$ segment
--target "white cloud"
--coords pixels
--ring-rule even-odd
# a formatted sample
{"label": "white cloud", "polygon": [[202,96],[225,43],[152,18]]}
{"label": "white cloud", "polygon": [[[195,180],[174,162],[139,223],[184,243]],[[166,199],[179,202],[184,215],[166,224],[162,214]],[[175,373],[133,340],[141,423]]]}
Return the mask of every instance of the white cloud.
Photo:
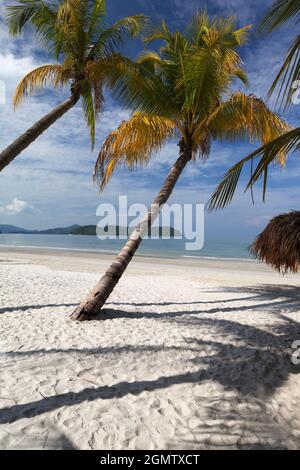
{"label": "white cloud", "polygon": [[34,68],[37,67],[33,60],[29,57],[23,57],[19,58],[15,57],[12,53],[7,53],[5,54],[0,54],[0,78],[3,80],[7,80],[15,82],[18,80]]}
{"label": "white cloud", "polygon": [[13,198],[12,202],[4,206],[0,207],[0,212],[1,214],[10,215],[15,215],[31,210],[33,210],[33,206],[31,206],[28,202],[21,200],[16,197],[14,198]]}

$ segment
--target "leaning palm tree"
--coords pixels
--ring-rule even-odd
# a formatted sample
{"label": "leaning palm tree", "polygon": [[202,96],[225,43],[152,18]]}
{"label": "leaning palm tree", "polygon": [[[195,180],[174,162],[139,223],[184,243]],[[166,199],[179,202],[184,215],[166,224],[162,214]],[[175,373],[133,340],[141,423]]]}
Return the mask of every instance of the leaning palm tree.
{"label": "leaning palm tree", "polygon": [[[160,150],[163,144],[171,139],[179,138],[179,156],[169,173],[146,216],[131,235],[123,248],[97,285],[88,296],[71,315],[71,319],[80,320],[90,319],[99,312],[115,287],[159,212],[160,208],[166,203],[186,165],[199,155],[203,160],[209,156],[212,139],[226,139],[255,138],[266,142],[283,133],[287,128],[286,124],[270,111],[261,100],[252,95],[248,96],[239,91],[232,93],[232,82],[238,77],[242,82],[248,83],[237,49],[246,39],[249,26],[236,30],[232,19],[220,19],[210,20],[206,12],[195,14],[185,34],[178,32],[172,33],[164,22],[146,40],[148,44],[157,39],[164,42],[160,52],[147,51],[140,56],[135,66],[124,71],[120,68],[111,78],[111,86],[117,99],[124,105],[134,109],[131,118],[123,123],[107,137],[100,151],[95,168],[95,177],[103,189],[118,166],[126,165],[130,168],[147,164],[153,152]],[[98,64],[95,64],[93,73],[97,73]]]}
{"label": "leaning palm tree", "polygon": [[[245,190],[252,189],[254,184],[263,176],[263,201],[265,197],[267,186],[268,170],[271,163],[278,161],[284,165],[285,159],[281,156],[300,149],[300,127],[295,129],[291,129],[286,133],[261,147],[240,161],[227,171],[211,198],[209,202],[209,210],[222,209],[232,201],[240,176],[245,165],[250,162],[251,164],[251,176]],[[276,101],[282,109],[287,109],[292,105],[295,88],[299,88],[300,70],[300,35],[297,35],[289,50],[285,60],[269,91],[269,97],[277,91]],[[285,23],[293,23],[298,24],[300,19],[300,0],[277,0],[264,18],[259,28],[259,32],[266,32],[271,33]]]}
{"label": "leaning palm tree", "polygon": [[[106,9],[106,0],[57,0],[53,1],[37,0],[18,0],[17,4],[6,8],[6,18],[12,35],[18,35],[27,23],[31,24],[36,31],[38,42],[55,54],[58,63],[42,66],[32,71],[24,77],[18,86],[13,100],[14,107],[18,106],[25,96],[32,94],[34,90],[49,85],[55,88],[62,86],[69,86],[71,93],[68,99],[60,104],[35,124],[0,153],[0,172],[48,128],[74,106],[81,98],[85,117],[90,130],[91,141],[93,147],[95,138],[95,124],[97,115],[101,111],[103,103],[103,88],[106,76],[113,65],[122,62],[123,58],[115,52],[125,35],[133,37],[138,34],[145,20],[143,14],[124,18],[109,26],[105,23]],[[90,65],[95,63],[99,64],[98,73],[91,78],[89,73]]]}

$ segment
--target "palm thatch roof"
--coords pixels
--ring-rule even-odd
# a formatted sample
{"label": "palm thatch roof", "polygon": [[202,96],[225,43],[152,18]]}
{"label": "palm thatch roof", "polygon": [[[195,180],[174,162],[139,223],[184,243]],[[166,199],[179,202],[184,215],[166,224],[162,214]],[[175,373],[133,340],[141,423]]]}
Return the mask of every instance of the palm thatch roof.
{"label": "palm thatch roof", "polygon": [[291,212],[277,216],[273,218],[262,233],[257,237],[255,241],[250,247],[250,251],[257,259],[270,265],[275,269],[283,274],[289,271],[295,273],[299,271],[300,265],[300,211],[291,211]]}

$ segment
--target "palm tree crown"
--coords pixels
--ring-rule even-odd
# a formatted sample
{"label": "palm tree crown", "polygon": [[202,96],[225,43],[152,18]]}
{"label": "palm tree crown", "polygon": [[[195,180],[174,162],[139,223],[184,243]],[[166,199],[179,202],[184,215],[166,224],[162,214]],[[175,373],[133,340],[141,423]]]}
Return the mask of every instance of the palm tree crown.
{"label": "palm tree crown", "polygon": [[[210,20],[206,12],[201,12],[194,15],[185,33],[171,32],[165,23],[150,32],[145,39],[146,45],[157,39],[164,42],[159,52],[146,51],[139,57],[135,66],[116,67],[110,78],[110,85],[116,98],[125,106],[134,109],[132,116],[107,137],[101,149],[95,168],[95,177],[99,179],[103,189],[117,166],[124,163],[131,168],[148,162],[153,151],[159,150],[166,141],[175,136],[179,137],[181,150],[187,150],[193,160],[197,154],[204,159],[209,155],[212,140],[217,138],[235,140],[247,137],[249,140],[257,139],[265,143],[280,135],[287,129],[287,125],[275,114],[268,109],[262,100],[252,95],[247,96],[240,91],[231,92],[233,82],[237,79],[247,85],[248,81],[237,50],[246,40],[249,26],[236,30],[233,18]],[[92,75],[98,73],[99,65],[95,64]]]}
{"label": "palm tree crown", "polygon": [[[109,26],[105,23],[106,11],[106,0],[57,0],[53,1],[41,0],[18,0],[16,5],[6,7],[6,18],[12,35],[18,35],[28,22],[34,26],[39,42],[49,50],[54,53],[58,63],[40,66],[25,76],[18,86],[14,99],[14,105],[17,106],[26,96],[31,94],[36,88],[48,85],[56,87],[70,85],[73,94],[81,96],[85,116],[90,130],[92,145],[94,145],[96,118],[103,105],[103,87],[108,69],[115,62],[121,62],[123,58],[115,53],[117,47],[125,36],[134,36],[138,34],[145,21],[144,15],[138,15],[124,18]],[[89,70],[92,63],[99,63],[98,73],[91,78]]]}

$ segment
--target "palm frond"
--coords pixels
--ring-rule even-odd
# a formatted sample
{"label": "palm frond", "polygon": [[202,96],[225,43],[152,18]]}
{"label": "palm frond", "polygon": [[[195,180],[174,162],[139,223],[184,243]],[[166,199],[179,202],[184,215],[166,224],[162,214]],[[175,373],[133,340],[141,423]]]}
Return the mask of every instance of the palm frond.
{"label": "palm frond", "polygon": [[300,128],[296,128],[278,137],[260,148],[246,157],[229,169],[222,179],[222,180],[210,199],[208,204],[209,210],[215,210],[222,209],[231,202],[234,194],[243,168],[245,164],[258,158],[259,160],[254,171],[252,173],[246,187],[246,190],[250,189],[264,175],[263,188],[263,199],[265,196],[267,185],[267,172],[270,164],[275,161],[279,155],[283,154],[287,155],[289,153],[300,149]]}
{"label": "palm frond", "polygon": [[57,9],[60,2],[61,1],[57,0],[54,2],[38,0],[18,0],[16,5],[6,7],[5,12],[5,19],[8,25],[10,33],[14,36],[19,35],[25,26],[30,23],[34,26],[37,38],[41,45],[54,52],[58,58],[61,46],[60,38],[56,31]]}
{"label": "palm frond", "polygon": [[26,24],[30,22],[37,25],[45,24],[46,20],[52,22],[54,17],[54,13],[51,7],[51,2],[46,2],[42,0],[17,0],[17,5],[7,6],[6,11],[5,18],[9,26],[10,33],[13,35],[19,35],[23,28]]}
{"label": "palm frond", "polygon": [[104,56],[108,56],[114,53],[125,37],[134,37],[138,35],[141,31],[145,24],[147,20],[146,15],[137,15],[123,18],[115,22],[112,26],[102,30],[99,34],[97,38],[95,39],[94,44],[90,51],[88,56],[88,60],[96,60]]}
{"label": "palm frond", "polygon": [[188,26],[186,35],[193,44],[201,47],[207,40],[221,43],[229,47],[240,46],[246,42],[248,38],[248,33],[251,28],[251,24],[235,30],[235,24],[236,22],[234,17],[222,18],[215,18],[210,20],[207,10],[204,9],[200,11],[195,12],[189,25]]}
{"label": "palm frond", "polygon": [[[300,76],[300,35],[297,35],[290,48],[284,63],[274,81],[269,91],[269,98],[277,89],[276,104],[281,108],[286,109],[291,105],[293,92],[293,85],[295,81],[299,80]],[[262,33],[271,32],[277,29],[284,24],[293,22],[298,24],[300,19],[300,0],[277,0],[268,11],[259,26],[258,32]]]}
{"label": "palm frond", "polygon": [[152,153],[161,149],[162,144],[168,140],[175,133],[175,124],[172,120],[164,118],[160,116],[151,116],[139,113],[134,113],[128,121],[123,121],[120,126],[107,137],[101,149],[95,166],[94,177],[100,184],[102,190],[111,177],[116,167],[124,164],[131,169],[139,165],[143,165],[147,164]]}
{"label": "palm frond", "polygon": [[[290,130],[291,127],[275,113],[271,111],[263,101],[254,95],[246,95],[241,92],[236,92],[229,100],[222,103],[210,114],[204,122],[199,124],[199,132],[203,124],[210,129],[214,137],[234,141],[246,138],[252,142],[254,141],[265,144],[271,141],[275,138]],[[197,137],[198,130],[196,129],[195,133]]]}
{"label": "palm frond", "polygon": [[300,34],[295,39],[292,45],[289,50],[286,58],[268,93],[270,97],[278,88],[278,92],[276,98],[276,104],[281,108],[287,109],[291,105],[292,101],[292,97],[295,89],[294,86],[298,87],[298,81],[300,78]]}
{"label": "palm frond", "polygon": [[160,25],[157,27],[149,27],[147,34],[145,34],[143,39],[144,43],[148,45],[156,40],[160,40],[164,41],[168,43],[172,40],[172,35],[165,21],[162,21]]}
{"label": "palm frond", "polygon": [[178,75],[177,86],[185,88],[185,94],[186,98],[184,107],[191,110],[196,114],[200,113],[204,115],[220,97],[220,94],[226,89],[227,75],[220,67],[220,63],[214,52],[213,54],[209,49],[197,51],[189,56],[185,56],[183,60],[183,64]]}
{"label": "palm frond", "polygon": [[[229,89],[229,87],[234,77],[240,78],[243,82],[247,83],[247,77],[241,66],[241,59],[236,50],[239,44],[247,35],[249,27],[246,27],[239,30],[235,30],[233,21],[229,20],[219,20],[212,27],[204,30],[201,37],[198,37],[198,46],[194,46],[189,53],[184,56],[186,74],[184,78],[187,90],[187,98],[186,107],[193,109],[194,113],[200,110],[204,114],[215,105]],[[183,80],[182,75],[178,80]]]}
{"label": "palm frond", "polygon": [[249,35],[249,31],[252,29],[252,25],[246,25],[246,26],[239,29],[233,31],[232,34],[234,41],[231,40],[230,43],[233,45],[240,46],[246,43],[248,39]]}
{"label": "palm frond", "polygon": [[56,88],[63,85],[68,82],[69,76],[67,72],[62,65],[57,64],[55,65],[45,65],[37,68],[28,73],[21,81],[18,86],[15,93],[13,100],[14,107],[17,107],[22,101],[26,97],[34,92],[38,88],[42,88],[48,85],[50,85]]}
{"label": "palm frond", "polygon": [[[96,116],[95,103],[94,99],[92,86],[86,81],[81,88],[81,93],[83,110],[84,114],[88,127],[90,131],[90,135],[92,150],[94,149],[96,130]],[[97,103],[97,108],[99,105]]]}
{"label": "palm frond", "polygon": [[226,172],[220,183],[208,202],[208,209],[209,211],[222,209],[227,206],[231,202],[233,197],[241,174],[243,167],[251,158],[246,157],[231,168]]}
{"label": "palm frond", "polygon": [[89,28],[90,14],[92,10],[92,4],[87,0],[64,0],[59,6],[57,10],[57,18],[55,28],[57,36],[61,38],[61,54],[69,56],[73,56],[76,60],[78,64],[82,64],[85,59],[89,40],[87,30]]}
{"label": "palm frond", "polygon": [[258,29],[259,32],[271,32],[283,25],[283,24],[295,21],[298,23],[300,19],[300,4],[299,0],[276,0],[266,14],[261,23]]}
{"label": "palm frond", "polygon": [[203,10],[195,12],[192,17],[189,23],[187,28],[186,35],[190,42],[197,45],[201,42],[201,40],[203,33],[207,33],[210,27],[211,23],[207,10],[203,8]]}
{"label": "palm frond", "polygon": [[[247,185],[247,189],[248,189],[259,180],[262,175],[266,175],[270,164],[275,161],[279,159],[279,162],[284,165],[286,163],[279,157],[282,155],[287,155],[294,151],[299,150],[300,146],[300,128],[296,128],[289,131],[280,136],[258,149],[250,155],[252,159],[255,158],[261,157]],[[265,177],[263,192],[263,196],[265,196],[267,180]]]}
{"label": "palm frond", "polygon": [[178,109],[177,105],[165,84],[161,79],[160,75],[153,70],[152,71],[144,64],[133,63],[130,59],[124,58],[117,54],[113,54],[104,65],[100,60],[93,65],[89,65],[91,77],[97,79],[103,76],[105,70],[105,82],[115,99],[124,107],[128,109],[133,109],[144,114],[148,114],[168,116],[178,114]]}
{"label": "palm frond", "polygon": [[249,87],[250,85],[249,79],[245,70],[241,67],[237,67],[233,72],[233,75],[239,79],[246,87]]}
{"label": "palm frond", "polygon": [[161,65],[163,64],[163,60],[162,58],[157,52],[153,51],[144,51],[137,57],[136,62],[136,63],[144,66],[150,66],[153,71],[153,68],[156,64]]}
{"label": "palm frond", "polygon": [[98,31],[99,25],[102,25],[106,15],[106,0],[95,0],[94,5],[94,6],[90,11],[90,15],[88,23],[89,23],[88,36],[89,40],[92,40],[94,36]]}

